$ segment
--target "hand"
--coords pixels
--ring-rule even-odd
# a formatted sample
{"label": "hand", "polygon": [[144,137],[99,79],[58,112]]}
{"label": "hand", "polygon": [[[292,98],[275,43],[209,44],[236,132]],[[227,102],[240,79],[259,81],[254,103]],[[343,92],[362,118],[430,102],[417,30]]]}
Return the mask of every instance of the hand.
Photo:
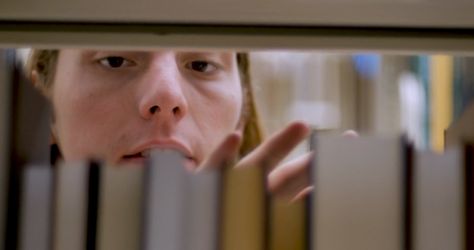
{"label": "hand", "polygon": [[[310,192],[312,188],[309,184],[309,176],[308,171],[313,154],[312,152],[303,155],[291,161],[281,164],[280,163],[298,144],[308,137],[310,130],[309,126],[302,122],[293,122],[264,141],[258,147],[235,164],[235,168],[257,167],[262,168],[268,174],[267,178],[268,189],[272,194],[289,198],[292,200],[300,199]],[[226,137],[203,164],[197,169],[221,168],[232,164],[236,159],[242,139],[242,135],[238,132],[234,132]]]}

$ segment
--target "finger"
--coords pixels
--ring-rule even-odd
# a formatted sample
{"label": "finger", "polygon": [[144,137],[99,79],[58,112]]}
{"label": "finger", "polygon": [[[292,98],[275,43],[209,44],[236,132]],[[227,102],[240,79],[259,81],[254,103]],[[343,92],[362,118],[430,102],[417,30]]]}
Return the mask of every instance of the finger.
{"label": "finger", "polygon": [[308,136],[310,129],[308,125],[302,122],[293,122],[285,128],[272,136],[240,161],[236,167],[240,167],[261,166],[267,170],[271,169],[279,163],[284,158],[304,139]]}
{"label": "finger", "polygon": [[195,171],[201,171],[205,169],[216,169],[225,167],[229,165],[234,162],[238,154],[242,136],[240,132],[233,132],[224,139],[211,154]]}
{"label": "finger", "polygon": [[310,182],[309,173],[309,168],[314,155],[313,151],[306,154],[292,161],[283,164],[274,169],[268,176],[268,188],[271,193],[277,197],[290,198],[294,197],[304,189],[309,186]]}

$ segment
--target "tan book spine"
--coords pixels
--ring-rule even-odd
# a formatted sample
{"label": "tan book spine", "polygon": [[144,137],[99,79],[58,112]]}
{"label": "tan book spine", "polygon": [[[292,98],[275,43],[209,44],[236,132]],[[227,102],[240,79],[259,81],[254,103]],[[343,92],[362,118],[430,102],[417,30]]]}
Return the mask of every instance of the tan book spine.
{"label": "tan book spine", "polygon": [[221,249],[226,250],[260,250],[267,249],[268,220],[266,216],[267,209],[265,188],[265,177],[262,169],[256,168],[246,168],[244,169],[238,169],[226,170],[224,174],[223,188],[222,229]]}
{"label": "tan book spine", "polygon": [[118,250],[122,250],[139,249],[142,233],[142,215],[143,183],[144,168],[140,168],[123,166],[106,166],[102,168],[99,206],[98,217],[98,227],[97,250],[107,250],[111,249]]}

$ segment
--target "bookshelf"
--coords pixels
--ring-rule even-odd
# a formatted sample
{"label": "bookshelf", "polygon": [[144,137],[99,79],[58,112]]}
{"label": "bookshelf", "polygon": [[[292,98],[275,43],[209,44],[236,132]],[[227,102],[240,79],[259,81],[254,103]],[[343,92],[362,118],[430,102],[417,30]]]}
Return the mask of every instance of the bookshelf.
{"label": "bookshelf", "polygon": [[248,0],[230,1],[206,0],[197,2],[185,0],[158,2],[143,0],[133,2],[102,0],[67,1],[47,0],[39,2],[32,0],[4,0],[0,5],[0,46],[13,47],[37,45],[43,47],[82,46],[149,48],[219,48],[264,49],[278,48],[295,49],[318,49],[348,51],[358,51],[365,50],[403,53],[412,51],[427,52],[443,51],[464,54],[472,54],[474,34],[474,17],[471,12],[474,7],[473,1],[463,0],[448,1],[444,0],[343,0],[335,1],[323,0],[319,1],[299,0],[252,1]]}
{"label": "bookshelf", "polygon": [[312,1],[305,0],[293,1],[289,0],[259,1],[246,0],[232,1],[204,0],[198,2],[183,0],[160,2],[141,0],[135,2],[102,0],[67,1],[47,0],[40,2],[29,0],[16,1],[12,0],[4,0],[0,6],[0,16],[5,20],[68,21],[95,22],[113,22],[172,23],[236,24],[293,25],[342,26],[365,27],[369,26],[386,27],[404,27],[471,28],[474,24],[474,18],[471,14],[473,3],[467,0],[401,0],[397,1],[383,0],[344,0],[332,1],[328,0]]}
{"label": "bookshelf", "polygon": [[255,50],[260,49],[317,49],[349,52],[364,51],[392,53],[433,52],[446,52],[459,55],[474,55],[474,15],[470,12],[474,7],[473,3],[461,0],[453,1],[368,1],[364,0],[354,1],[292,1],[284,0],[255,2],[250,0],[234,2],[229,1],[219,2],[210,0],[195,2],[184,0],[162,3],[141,0],[137,2],[95,1],[90,0],[71,2],[52,0],[39,2],[30,0],[17,1],[5,0],[0,3],[0,47],[15,47],[32,46],[52,48],[65,47],[88,47],[130,49],[182,48],[205,49],[209,48]]}

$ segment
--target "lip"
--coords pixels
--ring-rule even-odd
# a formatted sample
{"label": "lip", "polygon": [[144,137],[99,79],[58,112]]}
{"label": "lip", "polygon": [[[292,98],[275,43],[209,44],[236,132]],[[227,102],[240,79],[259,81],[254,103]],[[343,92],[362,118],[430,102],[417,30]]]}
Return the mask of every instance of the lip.
{"label": "lip", "polygon": [[196,161],[191,152],[191,150],[182,143],[176,140],[169,139],[165,140],[157,140],[149,141],[145,143],[141,144],[129,151],[122,155],[120,161],[123,162],[139,163],[142,164],[145,162],[146,157],[140,156],[133,157],[133,155],[137,155],[142,152],[148,150],[155,150],[153,149],[162,150],[175,150],[181,153],[186,159],[185,164],[187,168],[191,167],[196,165]]}

